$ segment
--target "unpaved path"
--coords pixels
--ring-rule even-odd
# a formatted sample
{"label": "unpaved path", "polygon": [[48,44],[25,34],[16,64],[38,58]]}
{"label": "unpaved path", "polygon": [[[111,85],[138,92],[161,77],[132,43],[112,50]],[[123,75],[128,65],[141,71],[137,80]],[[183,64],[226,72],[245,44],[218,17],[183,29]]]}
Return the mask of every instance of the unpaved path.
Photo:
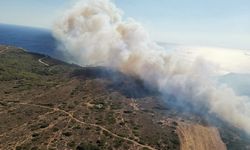
{"label": "unpaved path", "polygon": [[46,66],[48,66],[50,65],[44,62],[42,61],[48,57],[49,56],[45,56],[45,57],[39,59],[38,61],[42,64]]}
{"label": "unpaved path", "polygon": [[141,144],[134,140],[132,140],[128,138],[120,136],[107,129],[100,125],[88,123],[80,120],[74,117],[73,114],[70,113],[64,110],[58,108],[54,108],[41,105],[26,103],[16,103],[14,104],[23,105],[35,107],[38,107],[47,109],[57,112],[55,111],[60,112],[61,112],[65,114],[69,117],[70,117],[70,120],[74,120],[79,123],[82,124],[94,127],[100,128],[102,130],[107,132],[111,135],[117,138],[127,141],[131,142],[136,145],[141,147],[142,148],[146,148],[150,150],[156,150],[156,149],[150,146]]}
{"label": "unpaved path", "polygon": [[8,45],[7,47],[1,50],[0,49],[0,54],[1,54],[8,50],[9,49]]}

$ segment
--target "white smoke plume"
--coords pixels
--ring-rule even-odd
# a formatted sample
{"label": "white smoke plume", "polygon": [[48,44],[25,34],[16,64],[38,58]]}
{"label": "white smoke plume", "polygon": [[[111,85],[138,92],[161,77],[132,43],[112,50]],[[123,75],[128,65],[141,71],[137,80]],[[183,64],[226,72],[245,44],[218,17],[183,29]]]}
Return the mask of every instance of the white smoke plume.
{"label": "white smoke plume", "polygon": [[250,134],[250,104],[247,97],[239,97],[229,88],[217,85],[210,77],[212,69],[208,63],[201,59],[191,63],[186,62],[177,58],[173,54],[169,54],[164,49],[151,40],[148,34],[139,23],[132,19],[124,19],[121,11],[109,0],[84,0],[77,3],[74,7],[69,10],[55,23],[54,32],[55,37],[62,43],[64,51],[74,57],[75,61],[82,65],[95,64],[99,64],[116,69],[126,74],[138,76],[148,84],[157,88],[164,94],[169,94],[174,96],[180,101],[185,101],[197,106],[204,106],[208,108],[211,113],[214,113],[221,118],[235,126],[242,129]]}

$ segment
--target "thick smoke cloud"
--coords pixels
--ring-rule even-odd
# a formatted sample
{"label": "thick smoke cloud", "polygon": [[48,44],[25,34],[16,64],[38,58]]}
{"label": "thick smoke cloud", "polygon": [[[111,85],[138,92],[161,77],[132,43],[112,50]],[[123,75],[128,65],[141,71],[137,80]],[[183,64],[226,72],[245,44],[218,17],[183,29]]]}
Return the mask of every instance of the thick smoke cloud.
{"label": "thick smoke cloud", "polygon": [[109,0],[88,0],[86,1],[80,1],[72,8],[65,13],[56,23],[54,29],[54,35],[60,42],[64,52],[72,56],[77,63],[84,65],[101,65],[119,70],[123,73],[140,77],[145,83],[155,87],[164,94],[175,96],[178,101],[182,102],[184,101],[192,104],[197,107],[207,107],[210,112],[215,114],[229,123],[250,133],[250,104],[247,97],[239,97],[229,88],[217,85],[215,81],[212,80],[210,75],[213,70],[210,64],[202,59],[198,59],[194,62],[188,63],[175,57],[174,54],[169,54],[161,47],[151,40],[148,34],[139,23],[132,19],[124,19],[121,11]]}

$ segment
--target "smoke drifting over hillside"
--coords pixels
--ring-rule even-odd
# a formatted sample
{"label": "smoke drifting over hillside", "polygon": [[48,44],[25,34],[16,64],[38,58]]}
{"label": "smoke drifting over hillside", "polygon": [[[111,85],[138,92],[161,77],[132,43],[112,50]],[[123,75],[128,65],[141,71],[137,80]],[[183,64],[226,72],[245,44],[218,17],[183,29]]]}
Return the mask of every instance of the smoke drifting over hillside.
{"label": "smoke drifting over hillside", "polygon": [[139,23],[132,19],[123,19],[122,13],[110,0],[89,0],[87,1],[79,1],[74,7],[67,11],[61,19],[56,22],[54,29],[54,35],[62,44],[62,50],[73,57],[75,61],[82,65],[95,64],[102,65],[116,69],[126,74],[138,76],[148,84],[158,89],[164,95],[174,95],[179,102],[187,101],[198,108],[207,107],[210,113],[214,113],[221,118],[235,126],[241,128],[250,134],[250,104],[247,97],[238,97],[230,88],[219,86],[209,77],[213,71],[213,67],[207,62],[199,58],[195,62],[189,63],[179,59],[172,54],[168,54],[164,49],[151,40],[148,34]]}

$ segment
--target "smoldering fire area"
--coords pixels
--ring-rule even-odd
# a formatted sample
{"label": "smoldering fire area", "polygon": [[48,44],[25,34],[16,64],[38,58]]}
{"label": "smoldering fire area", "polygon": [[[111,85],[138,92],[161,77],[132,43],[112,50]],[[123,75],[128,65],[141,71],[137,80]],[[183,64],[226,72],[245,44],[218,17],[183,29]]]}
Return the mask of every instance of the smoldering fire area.
{"label": "smoldering fire area", "polygon": [[151,85],[160,91],[164,95],[173,95],[178,103],[189,103],[195,108],[206,108],[208,113],[212,113],[234,126],[243,130],[250,134],[250,102],[248,97],[237,96],[231,88],[221,85],[212,79],[213,67],[208,61],[202,59],[198,59],[192,63],[188,63],[175,57],[175,55],[170,54],[155,42],[151,40],[147,32],[140,23],[132,19],[124,19],[122,11],[118,8],[109,0],[90,0],[88,1],[80,1],[70,9],[56,22],[53,30],[55,36],[61,44],[61,50],[73,57],[74,61],[81,65],[97,64],[120,71],[125,74],[135,76],[144,81],[146,85]]}

